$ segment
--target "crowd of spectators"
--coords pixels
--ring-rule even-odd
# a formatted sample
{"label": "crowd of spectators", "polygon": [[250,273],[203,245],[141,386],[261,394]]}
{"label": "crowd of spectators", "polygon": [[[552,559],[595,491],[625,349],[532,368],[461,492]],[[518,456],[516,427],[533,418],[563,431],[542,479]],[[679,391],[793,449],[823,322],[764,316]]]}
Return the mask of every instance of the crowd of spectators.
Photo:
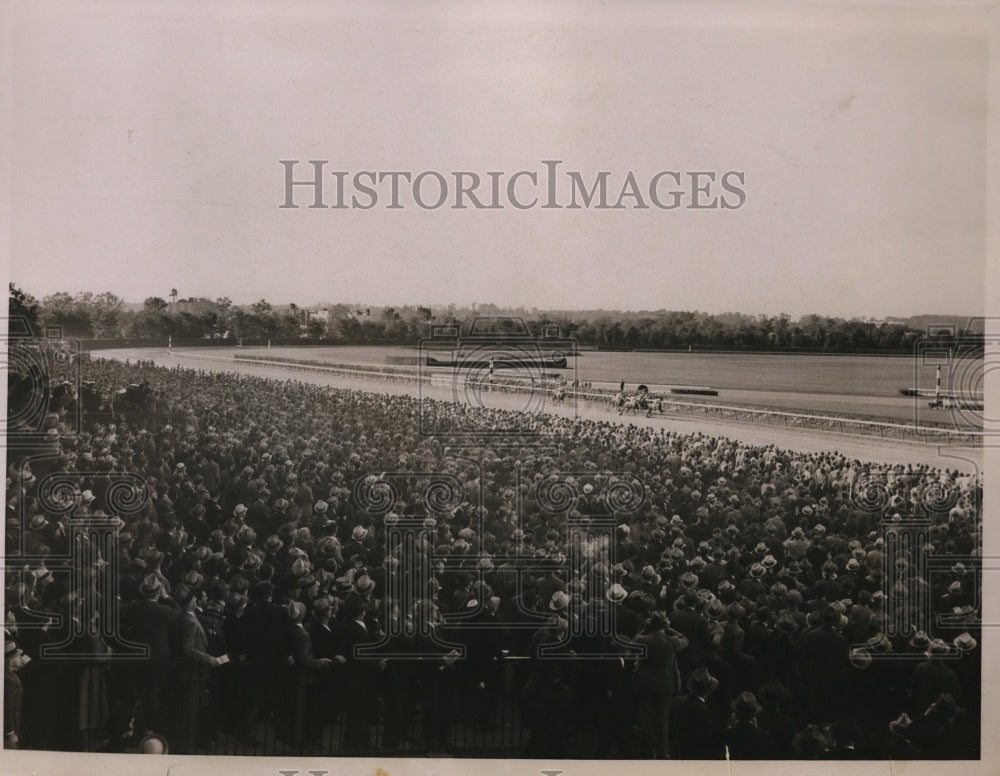
{"label": "crowd of spectators", "polygon": [[[455,751],[459,724],[496,725],[499,705],[514,702],[526,734],[518,755],[535,757],[812,758],[967,758],[979,752],[981,480],[951,469],[863,463],[836,453],[807,454],[648,427],[500,410],[226,373],[83,358],[86,403],[64,390],[37,434],[16,435],[8,458],[6,531],[5,744],[26,749],[145,751],[152,737],[175,753],[215,752],[222,740],[254,741],[270,734],[291,752]],[[108,544],[73,524],[104,518],[112,528]]]}

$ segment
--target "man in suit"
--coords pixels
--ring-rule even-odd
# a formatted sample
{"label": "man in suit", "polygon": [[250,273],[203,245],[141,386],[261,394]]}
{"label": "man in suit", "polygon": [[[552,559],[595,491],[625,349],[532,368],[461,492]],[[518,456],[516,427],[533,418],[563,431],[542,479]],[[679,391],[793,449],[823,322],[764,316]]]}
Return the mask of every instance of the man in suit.
{"label": "man in suit", "polygon": [[725,742],[732,759],[771,759],[774,755],[774,745],[768,732],[758,727],[757,716],[763,710],[753,693],[745,691],[731,702],[732,713],[725,732]]}
{"label": "man in suit", "polygon": [[671,754],[676,759],[722,759],[725,755],[725,747],[723,735],[715,715],[708,704],[708,698],[718,685],[718,681],[702,667],[693,673],[687,683],[688,694],[673,699],[670,710],[669,734]]}
{"label": "man in suit", "polygon": [[251,700],[260,715],[265,718],[271,712],[276,711],[276,701],[280,696],[281,689],[286,686],[292,660],[291,627],[287,610],[273,601],[274,585],[264,580],[251,589],[252,598],[242,618],[242,628],[245,639],[244,646],[248,669]]}
{"label": "man in suit", "polygon": [[914,668],[910,682],[910,692],[912,700],[912,711],[915,718],[921,717],[943,692],[949,694],[958,701],[962,700],[961,686],[954,670],[944,663],[944,659],[952,652],[948,645],[940,639],[932,639],[926,649],[927,660],[920,663]]}
{"label": "man in suit", "polygon": [[221,475],[219,464],[205,455],[201,455],[199,461],[199,471],[202,477],[202,481],[210,495],[214,496],[219,493]]}
{"label": "man in suit", "polygon": [[29,520],[28,529],[24,534],[23,544],[25,554],[30,556],[39,555],[47,555],[51,549],[47,543],[47,535],[49,524],[44,515],[40,514],[36,514]]}
{"label": "man in suit", "polygon": [[632,610],[623,605],[629,595],[621,584],[615,583],[607,590],[605,597],[609,604],[607,611],[608,619],[611,624],[612,632],[619,642],[631,639],[637,635],[642,627],[642,618]]}
{"label": "man in suit", "polygon": [[838,697],[838,686],[849,666],[849,648],[846,640],[839,632],[848,622],[847,618],[840,614],[834,606],[828,604],[819,614],[820,625],[803,633],[799,641],[802,663],[802,678],[807,691],[806,699],[811,720],[821,720]]}
{"label": "man in suit", "polygon": [[297,748],[302,742],[297,740],[300,730],[308,742],[313,742],[318,738],[322,728],[316,725],[317,719],[310,694],[315,679],[320,672],[324,672],[331,667],[334,661],[332,657],[317,657],[314,653],[314,646],[311,636],[303,624],[306,612],[305,603],[294,601],[288,604],[289,617],[292,624],[290,635],[295,669],[292,683],[288,686],[286,713],[282,715],[284,724],[291,726],[284,730],[282,738]]}
{"label": "man in suit", "polygon": [[668,713],[670,702],[678,690],[679,678],[677,653],[688,647],[689,642],[686,636],[669,626],[665,615],[660,611],[653,611],[643,632],[634,639],[645,648],[645,657],[638,659],[633,682],[640,724],[651,736],[655,756],[664,759],[668,757]]}
{"label": "man in suit", "polygon": [[693,590],[685,593],[679,602],[679,608],[670,616],[670,624],[685,637],[689,645],[677,658],[682,678],[686,679],[695,670],[706,665],[712,644],[712,638],[706,618],[694,610],[700,601]]}
{"label": "man in suit", "polygon": [[125,636],[130,641],[147,647],[148,651],[146,658],[132,665],[132,680],[140,704],[136,715],[136,729],[142,731],[163,729],[164,718],[161,698],[164,685],[168,678],[174,652],[171,646],[170,633],[178,627],[183,614],[176,602],[163,595],[163,588],[158,576],[151,573],[144,577],[138,587],[139,600],[133,602],[126,608],[123,618]]}
{"label": "man in suit", "polygon": [[269,534],[272,529],[270,522],[270,511],[266,499],[270,494],[265,488],[258,492],[257,497],[253,503],[249,507],[245,518],[247,525],[251,526],[258,536],[265,536]]}
{"label": "man in suit", "polygon": [[175,695],[176,703],[173,718],[174,734],[170,739],[173,743],[173,750],[180,754],[196,754],[204,693],[212,669],[225,663],[226,659],[209,655],[207,634],[197,616],[204,594],[181,584],[173,592],[174,599],[183,610],[183,617],[178,619],[176,633],[178,659],[177,663]]}
{"label": "man in suit", "polygon": [[[225,695],[227,680],[231,680],[235,666],[231,660],[210,672],[207,694],[208,706],[203,705],[202,722],[199,731],[201,742],[214,742],[222,730],[227,730],[227,707],[234,699]],[[223,625],[225,620],[225,604],[220,600],[210,600],[203,604],[198,619],[204,629],[208,654],[214,657],[226,656],[227,660],[232,657]]]}
{"label": "man in suit", "polygon": [[312,621],[307,630],[311,640],[314,656],[319,659],[326,658],[333,659],[337,653],[336,648],[335,634],[331,625],[331,618],[334,612],[330,597],[322,596],[314,601],[312,609]]}
{"label": "man in suit", "polygon": [[354,595],[344,602],[344,616],[338,621],[337,632],[338,653],[346,659],[345,695],[349,700],[344,737],[345,754],[367,754],[370,750],[369,730],[377,715],[377,696],[375,682],[378,663],[370,658],[357,655],[356,648],[378,640],[378,635],[371,632],[365,617],[366,612],[364,600]]}
{"label": "man in suit", "polygon": [[4,675],[4,715],[3,720],[5,749],[17,749],[20,737],[22,710],[23,688],[17,673],[29,659],[9,636],[4,643],[5,652]]}

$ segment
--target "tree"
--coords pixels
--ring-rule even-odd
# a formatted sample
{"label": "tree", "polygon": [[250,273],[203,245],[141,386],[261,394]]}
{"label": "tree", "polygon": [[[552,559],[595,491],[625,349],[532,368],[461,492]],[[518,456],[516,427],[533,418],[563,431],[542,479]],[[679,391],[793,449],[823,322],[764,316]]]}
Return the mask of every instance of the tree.
{"label": "tree", "polygon": [[43,298],[39,315],[39,319],[42,326],[57,326],[62,328],[64,336],[88,338],[94,334],[91,327],[89,303],[92,294],[78,294],[75,298],[67,292],[58,292]]}
{"label": "tree", "polygon": [[326,335],[327,327],[325,322],[318,318],[310,318],[306,325],[306,334],[309,339],[321,339]]}
{"label": "tree", "polygon": [[96,338],[103,338],[121,336],[121,321],[124,308],[124,301],[113,293],[105,292],[92,298],[89,302],[91,309],[90,317],[92,329]]}
{"label": "tree", "polygon": [[234,311],[230,297],[219,297],[214,301],[218,309],[215,334],[224,335],[235,331]]}
{"label": "tree", "polygon": [[127,317],[125,328],[126,336],[136,338],[146,338],[163,337],[173,333],[174,318],[164,310],[156,310],[144,305],[143,309]]}
{"label": "tree", "polygon": [[144,303],[144,309],[153,312],[162,312],[168,309],[168,304],[164,299],[154,296],[145,298]]}
{"label": "tree", "polygon": [[10,318],[19,317],[25,318],[31,332],[35,332],[38,327],[39,304],[36,298],[9,282],[9,310],[8,314]]}

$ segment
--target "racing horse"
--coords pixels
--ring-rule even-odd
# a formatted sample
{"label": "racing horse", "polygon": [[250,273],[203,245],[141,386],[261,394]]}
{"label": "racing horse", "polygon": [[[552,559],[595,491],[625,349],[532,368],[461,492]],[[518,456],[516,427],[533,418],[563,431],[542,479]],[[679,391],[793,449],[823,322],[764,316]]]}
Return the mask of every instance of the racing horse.
{"label": "racing horse", "polygon": [[638,415],[639,410],[644,410],[648,408],[646,399],[644,395],[631,395],[624,398],[619,408],[618,415],[629,414]]}

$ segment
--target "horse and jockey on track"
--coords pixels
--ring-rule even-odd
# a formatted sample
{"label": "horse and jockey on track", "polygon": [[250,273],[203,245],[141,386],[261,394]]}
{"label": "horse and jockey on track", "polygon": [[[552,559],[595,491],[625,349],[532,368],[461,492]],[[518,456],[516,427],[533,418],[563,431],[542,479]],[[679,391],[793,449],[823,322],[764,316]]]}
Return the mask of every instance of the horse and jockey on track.
{"label": "horse and jockey on track", "polygon": [[639,410],[646,410],[646,417],[651,417],[654,410],[662,414],[662,399],[656,396],[655,401],[650,395],[648,389],[645,385],[640,385],[634,393],[626,393],[623,387],[614,397],[613,404],[618,410],[618,415],[631,414],[638,415]]}
{"label": "horse and jockey on track", "polygon": [[621,415],[630,413],[637,415],[640,410],[650,409],[649,408],[645,394],[638,393],[625,396],[620,393],[616,398],[616,403],[618,407],[618,414]]}

